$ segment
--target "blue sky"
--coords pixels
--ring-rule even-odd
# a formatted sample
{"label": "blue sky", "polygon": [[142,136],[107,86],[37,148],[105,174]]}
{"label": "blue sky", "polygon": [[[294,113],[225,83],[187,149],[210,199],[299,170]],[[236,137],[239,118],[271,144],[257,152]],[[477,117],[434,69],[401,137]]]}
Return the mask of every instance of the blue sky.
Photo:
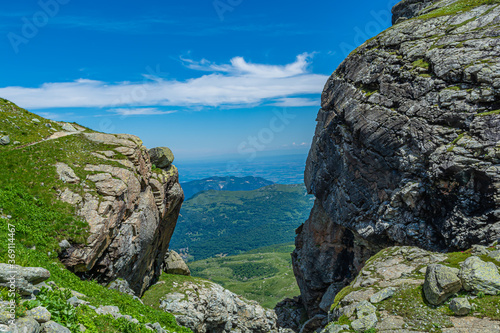
{"label": "blue sky", "polygon": [[328,77],[353,48],[390,26],[390,9],[395,1],[337,1],[313,0],[309,1],[215,0],[142,0],[99,1],[93,0],[21,0],[2,3],[1,28],[0,95],[31,111],[55,120],[74,121],[99,131],[140,135],[147,147],[169,146],[178,159],[186,160],[229,155],[249,159],[262,155],[304,153],[308,151],[313,134],[322,88]]}

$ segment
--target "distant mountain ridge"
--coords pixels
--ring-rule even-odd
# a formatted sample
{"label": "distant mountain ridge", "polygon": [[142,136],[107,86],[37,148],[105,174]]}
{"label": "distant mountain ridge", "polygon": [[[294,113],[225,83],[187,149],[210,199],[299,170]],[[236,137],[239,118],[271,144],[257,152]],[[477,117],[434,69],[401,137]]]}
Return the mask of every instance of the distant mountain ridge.
{"label": "distant mountain ridge", "polygon": [[181,183],[186,200],[191,198],[198,193],[210,190],[223,191],[250,191],[274,184],[275,183],[260,177],[246,176],[248,177],[238,177],[234,176],[220,177],[216,176],[214,177],[204,178],[204,179]]}

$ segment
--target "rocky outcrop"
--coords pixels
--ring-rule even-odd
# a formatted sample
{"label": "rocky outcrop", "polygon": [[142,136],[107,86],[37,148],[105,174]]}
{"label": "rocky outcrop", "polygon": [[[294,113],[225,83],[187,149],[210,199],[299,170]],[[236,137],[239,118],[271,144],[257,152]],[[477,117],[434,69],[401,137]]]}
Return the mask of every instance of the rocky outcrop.
{"label": "rocky outcrop", "polygon": [[395,21],[400,17],[414,18],[403,20],[366,43],[350,54],[330,77],[324,88],[315,134],[306,165],[305,182],[309,192],[315,195],[316,202],[310,218],[298,231],[293,259],[294,270],[309,317],[324,311],[318,306],[328,289],[339,290],[356,275],[368,256],[387,246],[398,245],[413,245],[436,251],[464,250],[474,244],[488,244],[500,237],[500,41],[500,8],[497,1],[468,3],[451,0],[436,2],[407,0],[394,7]]}
{"label": "rocky outcrop", "polygon": [[[363,332],[369,329],[374,329],[378,332],[443,332],[450,333],[473,332],[500,332],[500,323],[495,304],[497,296],[487,296],[477,297],[462,290],[460,281],[457,277],[458,270],[455,266],[461,266],[461,271],[468,270],[470,261],[479,262],[479,257],[471,255],[471,251],[446,254],[429,252],[416,247],[403,246],[384,249],[368,260],[355,279],[337,294],[328,312],[329,323],[321,333],[350,331]],[[426,289],[428,284],[435,284],[428,293]],[[499,266],[490,262],[496,272]],[[447,296],[457,296],[447,301]],[[445,288],[449,293],[443,297]],[[341,329],[341,325],[348,325],[349,327]],[[436,303],[437,297],[441,297],[440,301]],[[486,253],[480,258],[487,258]],[[486,251],[492,251],[494,246]]]}
{"label": "rocky outcrop", "polygon": [[116,135],[97,133],[82,133],[85,139],[96,144],[106,145],[110,149],[91,153],[97,158],[97,163],[90,163],[82,167],[86,175],[84,179],[78,178],[71,166],[61,163],[56,166],[59,177],[84,189],[76,193],[71,187],[60,191],[60,199],[77,207],[77,213],[89,224],[90,233],[86,244],[73,244],[63,249],[60,258],[67,267],[83,277],[95,278],[102,283],[108,283],[118,278],[124,278],[134,292],[139,295],[159,276],[180,209],[183,199],[183,193],[178,181],[177,169],[172,164],[165,169],[156,169],[152,172],[149,154],[139,138],[131,135]]}
{"label": "rocky outcrop", "polygon": [[[211,282],[198,279],[199,280],[186,280],[182,282],[168,281],[160,281],[159,284],[169,283],[173,286],[165,286],[171,291],[161,298],[159,307],[173,314],[180,325],[188,327],[196,333],[215,333],[234,332],[246,333],[253,332],[257,333],[289,332],[293,331],[278,328],[276,323],[277,319],[274,311],[261,307],[257,302],[248,300],[229,291],[218,285]],[[156,286],[147,292],[157,293]]]}
{"label": "rocky outcrop", "polygon": [[168,274],[186,275],[188,276],[192,275],[189,268],[180,255],[176,252],[172,250],[168,250],[165,256],[164,261],[163,271]]}

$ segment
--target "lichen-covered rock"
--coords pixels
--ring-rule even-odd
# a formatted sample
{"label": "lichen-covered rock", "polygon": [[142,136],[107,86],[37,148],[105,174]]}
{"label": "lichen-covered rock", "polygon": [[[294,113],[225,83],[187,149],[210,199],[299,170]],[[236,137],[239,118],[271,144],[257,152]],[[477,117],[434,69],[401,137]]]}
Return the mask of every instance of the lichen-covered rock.
{"label": "lichen-covered rock", "polygon": [[44,323],[50,321],[51,317],[51,313],[47,310],[47,308],[40,306],[38,306],[28,311],[26,315],[33,318],[38,322],[40,323]]}
{"label": "lichen-covered rock", "polygon": [[450,301],[449,308],[457,315],[462,316],[466,315],[470,312],[471,308],[471,306],[469,302],[466,298],[455,298]]}
{"label": "lichen-covered rock", "polygon": [[189,268],[180,255],[176,252],[170,249],[165,255],[164,261],[164,265],[163,269],[166,274],[188,275],[187,276],[191,275]]}
{"label": "lichen-covered rock", "polygon": [[34,318],[30,317],[24,317],[17,320],[16,320],[15,324],[12,325],[8,328],[13,329],[14,332],[33,333],[40,333],[41,329],[40,325]]}
{"label": "lichen-covered rock", "polygon": [[473,6],[458,9],[457,0],[431,1],[407,0],[394,7],[395,21],[400,17],[414,17],[400,22],[365,43],[347,57],[327,81],[322,94],[321,108],[318,113],[316,129],[305,170],[305,182],[309,192],[315,195],[316,203],[307,222],[297,230],[296,247],[293,256],[293,266],[305,305],[310,316],[323,311],[318,305],[331,283],[347,284],[354,278],[366,259],[384,247],[396,245],[412,245],[435,251],[465,250],[476,244],[488,245],[500,237],[500,113],[497,106],[500,93],[500,7],[495,3],[475,2]]}
{"label": "lichen-covered rock", "polygon": [[458,269],[452,268],[439,264],[428,265],[426,272],[425,281],[423,286],[423,290],[426,298],[429,303],[435,305],[439,305],[462,288],[462,283],[458,276]]}
{"label": "lichen-covered rock", "polygon": [[393,287],[388,287],[376,293],[370,297],[370,302],[373,303],[378,303],[384,300],[393,296],[397,289]]}
{"label": "lichen-covered rock", "polygon": [[112,281],[108,286],[107,285],[108,289],[113,289],[118,291],[122,293],[128,294],[134,296],[135,294],[133,290],[130,287],[127,281],[122,279],[118,279],[114,281]]}
{"label": "lichen-covered rock", "polygon": [[174,160],[174,156],[171,150],[167,147],[156,147],[149,150],[149,153],[151,157],[151,162],[157,166],[155,167],[162,168],[167,168],[172,164]]}
{"label": "lichen-covered rock", "polygon": [[65,123],[62,125],[62,129],[67,132],[76,132],[78,131],[74,126],[69,123]]}
{"label": "lichen-covered rock", "polygon": [[[188,327],[196,333],[215,332],[233,332],[237,333],[252,332],[278,332],[279,329],[276,324],[276,314],[271,310],[265,309],[256,302],[247,300],[214,283],[207,281],[194,282],[189,280],[182,282],[169,282],[175,284],[175,291],[167,294],[160,298],[160,308],[173,314],[180,325]],[[147,292],[158,292],[154,286]]]}
{"label": "lichen-covered rock", "polygon": [[58,171],[67,182],[76,182],[83,188],[82,192],[76,193],[69,189],[62,190],[59,199],[76,206],[77,212],[89,225],[90,233],[86,244],[75,244],[63,249],[59,257],[66,266],[84,278],[90,276],[101,283],[106,284],[119,278],[125,279],[135,294],[140,295],[157,279],[162,270],[163,262],[177,219],[184,196],[178,181],[178,170],[172,165],[162,170],[151,170],[152,165],[148,151],[139,138],[134,135],[94,133],[82,132],[82,138],[97,144],[104,144],[113,148],[102,149],[92,154],[103,162],[84,165],[85,179],[80,180],[69,166],[58,163]]}
{"label": "lichen-covered rock", "polygon": [[356,307],[357,319],[351,323],[351,327],[357,332],[363,332],[374,327],[377,324],[378,320],[376,313],[376,309],[373,305],[366,301],[361,301]]}
{"label": "lichen-covered rock", "polygon": [[43,324],[41,333],[71,333],[71,331],[67,328],[53,321],[49,321],[49,322]]}
{"label": "lichen-covered rock", "polygon": [[57,162],[55,166],[56,166],[56,171],[59,176],[59,177],[63,182],[72,183],[76,183],[80,180],[76,175],[73,169],[66,164],[61,162]]}
{"label": "lichen-covered rock", "polygon": [[488,253],[488,256],[497,261],[500,262],[500,250],[496,250],[498,251],[492,251]]}
{"label": "lichen-covered rock", "polygon": [[340,325],[332,323],[328,325],[320,332],[323,333],[337,333],[350,330],[348,325]]}
{"label": "lichen-covered rock", "polygon": [[494,263],[486,262],[475,256],[467,258],[461,265],[461,268],[459,272],[459,276],[462,281],[463,286],[465,290],[474,292],[475,293],[483,292],[484,294],[495,295],[500,293],[500,275],[497,267]]}
{"label": "lichen-covered rock", "polygon": [[8,135],[0,137],[0,145],[6,145],[10,144],[10,137]]}

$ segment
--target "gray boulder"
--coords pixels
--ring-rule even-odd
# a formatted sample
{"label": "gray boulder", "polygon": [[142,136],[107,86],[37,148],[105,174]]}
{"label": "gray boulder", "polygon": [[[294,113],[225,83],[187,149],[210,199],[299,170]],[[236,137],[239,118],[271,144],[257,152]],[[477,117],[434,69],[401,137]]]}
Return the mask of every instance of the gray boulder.
{"label": "gray boulder", "polygon": [[27,316],[30,317],[34,318],[37,322],[42,323],[48,322],[51,318],[51,313],[44,307],[40,306],[32,309],[27,312]]}
{"label": "gray boulder", "polygon": [[187,275],[187,276],[191,275],[189,268],[180,255],[176,252],[172,250],[168,250],[166,254],[164,260],[164,267],[163,269],[165,273],[170,274],[183,275]]}
{"label": "gray boulder", "polygon": [[68,183],[76,183],[80,180],[75,173],[72,168],[67,165],[67,164],[60,162],[59,162],[55,164],[56,168],[56,171],[62,181]]}
{"label": "gray boulder", "polygon": [[20,294],[25,296],[30,295],[38,290],[34,285],[42,282],[46,280],[50,277],[50,272],[44,268],[36,267],[23,267],[16,265],[12,265],[8,264],[0,263],[0,286],[3,287],[9,288],[13,277],[14,277],[16,287],[20,293]]}
{"label": "gray boulder", "polygon": [[470,312],[471,308],[471,306],[469,302],[466,298],[455,298],[453,299],[452,299],[449,305],[450,310],[451,310],[457,315],[461,316],[466,315]]}
{"label": "gray boulder", "polygon": [[427,267],[425,279],[423,287],[425,297],[430,304],[439,305],[452,295],[459,291],[462,287],[462,283],[458,277],[458,269],[451,268],[440,264],[432,264]]}
{"label": "gray boulder", "polygon": [[43,324],[42,327],[42,333],[71,333],[71,331],[67,328],[53,321],[49,321],[49,322]]}
{"label": "gray boulder", "polygon": [[488,254],[488,256],[497,261],[500,262],[500,250],[496,250],[498,251],[493,251]]}
{"label": "gray boulder", "polygon": [[350,330],[348,325],[340,325],[332,323],[328,325],[320,332],[323,333],[337,333]]}
{"label": "gray boulder", "polygon": [[62,126],[62,129],[67,132],[77,132],[78,130],[72,125],[68,123],[64,123]]}
{"label": "gray boulder", "polygon": [[376,308],[372,304],[367,301],[361,301],[356,307],[357,319],[351,323],[351,327],[357,332],[363,332],[373,327],[377,324],[378,320],[376,313]]}
{"label": "gray boulder", "polygon": [[8,145],[10,143],[10,139],[8,135],[0,137],[0,145]]}
{"label": "gray boulder", "polygon": [[497,267],[494,263],[486,262],[475,256],[467,258],[461,265],[461,268],[459,272],[459,276],[466,291],[471,291],[476,294],[480,292],[491,295],[495,295],[500,292],[500,275]]}
{"label": "gray boulder", "polygon": [[149,150],[150,160],[151,158],[151,163],[155,165],[156,167],[164,169],[169,167],[173,162],[174,160],[174,156],[172,152],[169,148],[165,147],[157,147]]}
{"label": "gray boulder", "polygon": [[382,301],[393,296],[395,293],[397,289],[393,287],[388,287],[376,293],[370,297],[370,302],[373,303],[377,303]]}
{"label": "gray boulder", "polygon": [[86,305],[91,304],[87,301],[85,301],[80,299],[75,296],[73,296],[67,300],[67,304],[68,303],[74,307],[77,307],[81,305]]}
{"label": "gray boulder", "polygon": [[174,289],[166,289],[171,291],[160,299],[159,307],[165,311],[173,314],[180,325],[188,327],[196,333],[218,332],[223,333],[235,332],[234,328],[237,327],[239,332],[256,333],[275,333],[279,331],[276,314],[273,310],[264,308],[254,301],[247,300],[214,283],[207,281],[186,281],[182,283],[173,283]]}
{"label": "gray boulder", "polygon": [[13,328],[13,332],[32,333],[40,333],[41,329],[40,325],[34,318],[30,317],[24,317],[17,320],[16,321],[11,327]]}
{"label": "gray boulder", "polygon": [[113,289],[125,294],[132,295],[130,296],[135,296],[135,294],[133,290],[130,287],[127,281],[122,279],[118,279],[114,281],[112,281],[108,286],[107,285],[108,289]]}
{"label": "gray boulder", "polygon": [[473,255],[478,256],[488,254],[488,250],[486,246],[478,245],[474,245],[471,247],[471,251]]}

